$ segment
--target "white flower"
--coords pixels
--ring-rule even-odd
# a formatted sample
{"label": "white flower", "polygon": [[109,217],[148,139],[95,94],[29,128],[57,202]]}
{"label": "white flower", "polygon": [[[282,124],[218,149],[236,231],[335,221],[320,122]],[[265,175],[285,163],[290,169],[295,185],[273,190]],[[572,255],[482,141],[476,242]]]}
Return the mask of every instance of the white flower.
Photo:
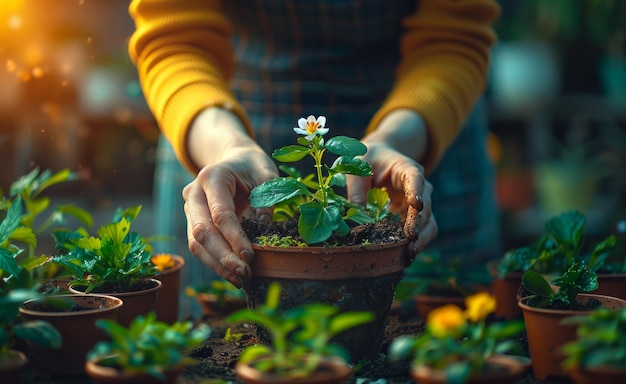
{"label": "white flower", "polygon": [[304,135],[307,140],[311,141],[316,134],[321,136],[327,133],[329,130],[328,128],[324,128],[326,121],[326,116],[320,116],[316,119],[314,115],[310,115],[307,119],[301,118],[298,121],[298,126],[300,127],[293,128],[296,133]]}

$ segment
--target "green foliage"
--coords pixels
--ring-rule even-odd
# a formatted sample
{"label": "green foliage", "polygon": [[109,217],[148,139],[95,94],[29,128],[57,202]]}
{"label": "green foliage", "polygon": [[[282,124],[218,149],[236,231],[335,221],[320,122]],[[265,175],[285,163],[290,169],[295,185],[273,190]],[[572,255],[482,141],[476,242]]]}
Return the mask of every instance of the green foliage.
{"label": "green foliage", "polygon": [[302,305],[282,311],[279,307],[281,288],[279,283],[273,282],[269,287],[265,303],[254,309],[245,308],[231,314],[227,317],[227,322],[232,323],[247,321],[253,322],[267,329],[272,341],[272,346],[259,344],[246,347],[239,357],[240,362],[250,362],[258,369],[265,372],[273,372],[294,378],[307,377],[314,371],[323,357],[328,356],[335,356],[341,358],[345,361],[349,360],[348,352],[340,345],[329,341],[338,334],[356,326],[370,322],[374,319],[374,314],[370,312],[349,312],[339,313],[339,308],[327,304],[315,303]]}
{"label": "green foliage", "polygon": [[19,316],[19,307],[24,301],[39,297],[33,270],[44,263],[45,258],[36,260],[27,258],[19,261],[18,257],[24,250],[11,242],[14,240],[35,239],[27,234],[32,234],[31,230],[20,223],[22,215],[22,205],[21,200],[19,196],[7,206],[7,213],[0,225],[0,359],[7,354],[15,342],[16,338],[52,348],[58,348],[61,344],[61,335],[52,325],[43,321],[22,321]]}
{"label": "green foliage", "polygon": [[128,373],[147,373],[159,379],[164,379],[164,372],[169,369],[192,364],[193,360],[185,355],[184,350],[198,346],[210,336],[211,330],[207,324],[201,324],[194,328],[191,321],[181,322],[176,322],[170,325],[164,322],[157,321],[155,313],[151,312],[145,316],[141,315],[134,319],[127,328],[112,320],[100,319],[95,323],[110,337],[110,341],[102,341],[96,344],[88,354],[88,360],[101,362],[106,365],[116,367]]}
{"label": "green foliage", "polygon": [[626,365],[626,308],[615,310],[601,308],[588,314],[569,317],[563,320],[563,324],[577,325],[577,339],[564,345],[563,352],[567,357],[563,363],[564,369],[571,369],[578,366],[582,369],[594,367],[605,366],[623,369]]}
{"label": "green foliage", "polygon": [[[349,231],[347,219],[358,224],[371,223],[387,218],[394,217],[387,209],[390,201],[386,191],[376,188],[368,194],[366,206],[354,204],[334,191],[334,187],[346,187],[346,175],[372,176],[371,166],[365,161],[357,157],[365,154],[368,148],[356,139],[344,136],[333,137],[326,141],[322,137],[325,132],[318,131],[297,139],[298,145],[289,145],[274,151],[272,155],[277,161],[287,163],[296,162],[310,155],[315,161],[315,173],[305,176],[293,168],[280,166],[287,176],[269,180],[253,189],[249,198],[251,206],[255,208],[274,207],[274,220],[283,220],[298,217],[298,229],[300,235],[307,244],[322,243],[335,233],[344,237]],[[330,167],[321,162],[326,151],[338,156]]]}
{"label": "green foliage", "polygon": [[131,232],[131,226],[132,222],[140,212],[142,206],[136,206],[125,210],[118,210],[112,222],[102,225],[97,232],[97,237],[91,236],[85,231],[81,229],[72,232],[64,231],[55,231],[54,235],[57,249],[67,252],[54,258],[55,262],[60,264],[72,271],[74,278],[72,282],[72,286],[85,286],[87,293],[103,285],[109,285],[120,291],[128,291],[137,283],[148,277],[158,274],[158,269],[150,260],[151,254],[145,241],[137,232]]}
{"label": "green foliage", "polygon": [[[597,289],[598,285],[596,272],[588,268],[584,262],[576,262],[566,271],[562,275],[557,277],[550,283],[540,274],[532,270],[526,271],[522,277],[522,283],[525,289],[533,295],[528,299],[527,304],[534,307],[569,309],[573,308],[576,302],[576,296],[580,293],[590,292]],[[550,284],[558,286],[558,290],[555,291]]]}
{"label": "green foliage", "polygon": [[205,293],[214,295],[216,299],[216,304],[220,307],[224,307],[228,299],[245,300],[245,294],[243,290],[238,288],[226,280],[222,279],[214,279],[209,284],[205,284],[194,287],[189,287],[187,290],[187,294],[192,297],[198,293]]}
{"label": "green foliage", "polygon": [[591,269],[597,270],[603,267],[605,262],[610,255],[616,244],[615,236],[611,235],[594,246],[589,254],[583,254],[583,249],[585,237],[583,233],[586,223],[586,218],[582,212],[571,210],[562,213],[549,219],[545,224],[544,233],[539,240],[529,246],[523,247],[507,252],[497,267],[498,276],[502,278],[512,272],[524,272],[531,269],[540,273],[561,273],[579,261],[585,261]]}

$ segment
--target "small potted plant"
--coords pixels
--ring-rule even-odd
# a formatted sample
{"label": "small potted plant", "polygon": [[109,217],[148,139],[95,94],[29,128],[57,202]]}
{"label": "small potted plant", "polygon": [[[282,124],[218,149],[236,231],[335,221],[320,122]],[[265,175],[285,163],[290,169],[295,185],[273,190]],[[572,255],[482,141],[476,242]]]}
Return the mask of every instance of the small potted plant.
{"label": "small potted plant", "polygon": [[174,384],[177,377],[187,365],[192,364],[193,360],[187,356],[186,351],[201,344],[210,335],[211,330],[207,324],[201,324],[195,327],[191,321],[177,322],[170,324],[158,321],[154,312],[143,315],[139,315],[126,327],[114,321],[108,320],[98,320],[96,325],[106,332],[111,340],[99,342],[89,353],[85,368],[86,373],[93,379],[96,384],[105,383],[151,384],[163,383]]}
{"label": "small potted plant", "polygon": [[478,271],[472,268],[460,268],[459,259],[443,260],[440,252],[422,252],[406,270],[401,285],[410,286],[410,291],[414,301],[417,314],[421,319],[426,319],[429,312],[435,308],[448,304],[453,304],[463,307],[466,297],[481,290]]}
{"label": "small potted plant", "polygon": [[544,276],[532,270],[525,272],[522,278],[522,284],[531,295],[521,299],[518,304],[522,308],[527,334],[529,351],[533,364],[533,372],[535,377],[542,380],[550,376],[562,377],[567,375],[562,366],[563,356],[560,348],[566,343],[575,339],[575,327],[564,325],[561,321],[568,316],[584,314],[603,307],[615,310],[626,306],[626,301],[619,298],[589,293],[597,288],[597,276],[594,269],[590,269],[584,262],[577,262],[561,275],[549,282]]}
{"label": "small potted plant", "polygon": [[70,290],[77,293],[97,293],[115,296],[123,300],[124,304],[119,313],[118,320],[122,325],[128,325],[137,315],[156,310],[157,304],[157,293],[163,284],[153,277],[158,273],[157,266],[152,262],[147,242],[136,232],[131,231],[131,224],[140,211],[142,206],[137,206],[124,210],[118,210],[112,222],[103,225],[97,230],[98,237],[91,236],[84,230],[79,229],[73,232],[62,230],[54,232],[57,249],[61,250],[62,254],[54,257],[54,262],[61,264],[73,273]]}
{"label": "small potted plant", "polygon": [[[376,321],[341,335],[339,342],[349,349],[354,360],[377,358],[383,340],[384,330],[396,287],[405,266],[409,265],[413,255],[405,249],[408,240],[399,217],[388,210],[390,203],[389,195],[384,189],[374,188],[367,195],[367,204],[363,206],[349,202],[347,198],[335,192],[335,188],[345,187],[346,175],[372,176],[371,166],[359,157],[366,153],[367,147],[356,139],[344,136],[335,136],[327,140],[323,137],[328,131],[325,116],[300,118],[294,132],[303,136],[298,138],[297,143],[275,150],[272,155],[278,162],[293,163],[310,156],[314,163],[314,173],[305,176],[293,168],[281,165],[280,169],[287,175],[269,180],[253,189],[249,198],[252,208],[273,207],[273,222],[268,224],[245,219],[242,224],[253,245],[255,254],[251,264],[252,278],[244,286],[249,307],[254,307],[264,302],[271,281],[280,281],[283,291],[281,307],[289,308],[308,302],[319,302],[336,305],[344,311],[355,308],[376,313]],[[326,165],[323,158],[328,154],[336,155],[332,165]],[[418,215],[417,209],[410,208],[408,214]]]}
{"label": "small potted plant", "polygon": [[244,308],[227,316],[227,322],[234,323],[247,321],[261,327],[263,331],[268,333],[269,343],[261,343],[246,347],[239,357],[235,370],[238,377],[247,383],[343,383],[353,372],[348,364],[349,352],[342,346],[330,341],[334,336],[349,329],[369,322],[374,319],[373,313],[360,311],[339,313],[339,308],[321,303],[311,303],[284,310],[280,308],[281,287],[279,283],[273,282],[269,288],[265,303],[253,309]]}
{"label": "small potted plant", "polygon": [[18,341],[36,344],[51,348],[59,348],[61,344],[61,335],[50,323],[39,320],[24,320],[19,315],[19,307],[25,301],[39,296],[33,270],[41,264],[28,257],[19,259],[24,250],[13,243],[14,240],[21,241],[31,241],[35,238],[31,228],[22,226],[20,222],[22,211],[21,197],[18,197],[8,205],[6,215],[0,224],[0,376],[8,382],[18,382],[22,371],[28,363],[28,357],[22,352],[15,348]]}
{"label": "small potted plant", "polygon": [[514,338],[523,332],[525,324],[520,320],[489,322],[487,317],[495,311],[496,299],[486,292],[480,292],[466,297],[464,309],[454,304],[449,304],[433,309],[426,318],[426,328],[423,333],[413,336],[403,335],[393,340],[390,346],[389,358],[393,360],[404,359],[411,359],[411,375],[418,383],[513,383],[525,377],[530,369],[530,361],[522,356],[508,354],[521,349]]}
{"label": "small potted plant", "polygon": [[626,308],[611,310],[603,308],[588,314],[569,317],[563,320],[564,324],[576,326],[576,339],[567,343],[563,347],[564,359],[563,366],[577,384],[593,384],[597,383],[610,384],[620,384],[626,381],[626,329]]}
{"label": "small potted plant", "polygon": [[160,253],[151,257],[152,262],[157,268],[158,274],[153,277],[161,282],[162,286],[157,298],[157,306],[156,310],[158,320],[172,323],[178,320],[181,278],[181,271],[185,264],[185,259],[179,255]]}
{"label": "small potted plant", "polygon": [[195,297],[202,309],[203,317],[224,317],[238,310],[246,307],[245,295],[244,291],[236,287],[231,283],[223,279],[213,279],[210,283],[201,285],[194,287],[187,287],[186,292],[187,296]]}

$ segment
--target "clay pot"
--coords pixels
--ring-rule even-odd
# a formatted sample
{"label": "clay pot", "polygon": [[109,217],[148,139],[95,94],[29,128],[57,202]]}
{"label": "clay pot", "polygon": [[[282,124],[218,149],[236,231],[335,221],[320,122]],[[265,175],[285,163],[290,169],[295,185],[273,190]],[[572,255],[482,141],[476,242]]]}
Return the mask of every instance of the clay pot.
{"label": "clay pot", "polygon": [[448,296],[437,296],[422,294],[414,297],[414,300],[417,314],[420,318],[425,320],[430,312],[434,309],[445,305],[452,304],[457,306],[465,310],[465,297],[458,296],[454,297]]}
{"label": "clay pot", "polygon": [[[119,310],[117,322],[127,328],[132,320],[139,315],[143,315],[156,310],[158,293],[162,286],[162,282],[154,278],[150,278],[146,280],[147,288],[135,291],[123,292],[108,292],[103,288],[93,290],[90,294],[104,294],[120,298],[124,302],[124,306]],[[71,292],[84,294],[84,287],[70,287]]]}
{"label": "clay pot", "polygon": [[202,308],[203,317],[210,317],[214,318],[225,317],[238,310],[246,307],[246,299],[237,299],[230,297],[226,297],[219,301],[216,294],[204,293],[200,292],[195,294],[196,299]]}
{"label": "clay pot", "polygon": [[[532,307],[526,304],[531,296],[520,300],[518,304],[523,312],[530,356],[532,361],[533,374],[536,379],[543,380],[549,376],[562,377],[568,376],[561,365],[565,357],[560,350],[565,343],[576,340],[576,325],[561,324],[561,320],[568,316],[585,314],[589,311],[562,310]],[[594,294],[579,294],[576,299],[582,304],[591,299],[597,299],[604,307],[615,310],[626,306],[626,300],[618,298]]]}
{"label": "clay pot", "polygon": [[[247,299],[248,308],[254,308],[264,303],[269,285],[275,280],[281,284],[281,308],[286,309],[308,303],[323,303],[336,306],[343,312],[354,311],[369,311],[375,314],[374,321],[348,330],[336,336],[335,342],[339,343],[350,353],[351,361],[372,360],[378,356],[384,336],[384,332],[396,287],[402,276],[402,271],[411,261],[405,249],[407,240],[399,242],[346,247],[281,247],[253,245],[255,256],[251,264],[252,272],[252,280],[243,286]],[[271,340],[265,331],[259,327],[255,327],[257,337],[263,344],[270,344]]]}
{"label": "clay pot", "polygon": [[569,372],[571,377],[576,384],[622,384],[626,382],[626,367],[620,367],[622,368],[605,366],[595,367],[589,367],[582,369],[577,366],[570,371]]}
{"label": "clay pot", "polygon": [[607,296],[616,297],[623,299],[626,299],[626,273],[598,273],[598,287],[593,293]]}
{"label": "clay pot", "polygon": [[496,318],[506,320],[518,319],[523,317],[521,308],[517,304],[520,298],[518,293],[522,282],[522,272],[516,272],[509,274],[503,278],[494,277],[492,280],[492,291],[497,303],[495,314]]}
{"label": "clay pot", "polygon": [[[62,336],[62,348],[47,348],[35,345],[29,345],[30,359],[41,376],[73,375],[82,373],[87,353],[98,341],[106,340],[107,336],[94,324],[99,319],[117,320],[119,311],[123,304],[121,299],[111,296],[91,294],[66,294],[64,295],[52,295],[24,302],[19,309],[21,316],[29,321],[36,320],[42,320],[51,324]],[[73,304],[72,310],[60,309],[48,303],[48,299],[55,299],[70,300]]]}
{"label": "clay pot", "polygon": [[250,384],[290,383],[307,384],[338,384],[345,383],[352,373],[351,367],[339,359],[326,358],[321,361],[318,369],[311,377],[294,379],[288,376],[281,376],[274,373],[265,373],[258,370],[252,366],[252,363],[237,363],[235,367],[235,373],[238,378],[244,382]]}
{"label": "clay pot", "polygon": [[0,357],[0,384],[6,384],[19,383],[21,375],[25,370],[28,364],[28,359],[24,353],[14,350],[9,350],[7,356]]}
{"label": "clay pot", "polygon": [[166,269],[160,274],[154,277],[154,278],[162,282],[162,287],[158,294],[156,312],[158,320],[171,324],[178,320],[179,312],[180,283],[181,277],[181,270],[185,264],[184,257],[177,255],[169,255],[174,260],[175,264],[174,266]]}
{"label": "clay pot", "polygon": [[[495,355],[488,358],[486,372],[474,373],[469,376],[466,382],[468,384],[513,384],[526,377],[530,371],[531,364],[529,359],[521,356],[505,355]],[[432,369],[428,367],[416,366],[411,368],[411,375],[415,382],[427,384],[446,384],[445,371]]]}
{"label": "clay pot", "polygon": [[183,367],[176,368],[165,372],[165,380],[162,380],[146,373],[127,373],[116,368],[100,364],[100,361],[87,361],[84,365],[84,372],[92,379],[94,384],[176,384],[177,378],[183,370]]}

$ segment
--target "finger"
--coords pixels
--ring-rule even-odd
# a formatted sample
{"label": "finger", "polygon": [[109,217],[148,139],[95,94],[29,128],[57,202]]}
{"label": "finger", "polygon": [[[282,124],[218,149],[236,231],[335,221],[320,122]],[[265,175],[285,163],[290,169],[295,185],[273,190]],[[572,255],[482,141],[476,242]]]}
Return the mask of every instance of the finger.
{"label": "finger", "polygon": [[[206,221],[198,222],[194,214],[195,210],[191,208],[189,204],[185,204],[185,213],[187,217],[187,227],[188,245],[190,252],[200,259],[202,262],[214,271],[220,276],[240,288],[244,282],[248,280],[251,273],[248,265],[238,257],[229,249],[228,245],[218,233],[217,229],[210,220]],[[210,247],[206,245],[210,243]]]}
{"label": "finger", "polygon": [[346,179],[347,197],[349,201],[356,204],[365,205],[367,202],[367,191],[372,188],[372,177],[357,177],[348,175]]}
{"label": "finger", "polygon": [[413,251],[417,254],[423,250],[431,241],[435,239],[438,233],[438,226],[434,215],[431,215],[429,220],[424,224],[420,230],[419,236],[413,244]]}

